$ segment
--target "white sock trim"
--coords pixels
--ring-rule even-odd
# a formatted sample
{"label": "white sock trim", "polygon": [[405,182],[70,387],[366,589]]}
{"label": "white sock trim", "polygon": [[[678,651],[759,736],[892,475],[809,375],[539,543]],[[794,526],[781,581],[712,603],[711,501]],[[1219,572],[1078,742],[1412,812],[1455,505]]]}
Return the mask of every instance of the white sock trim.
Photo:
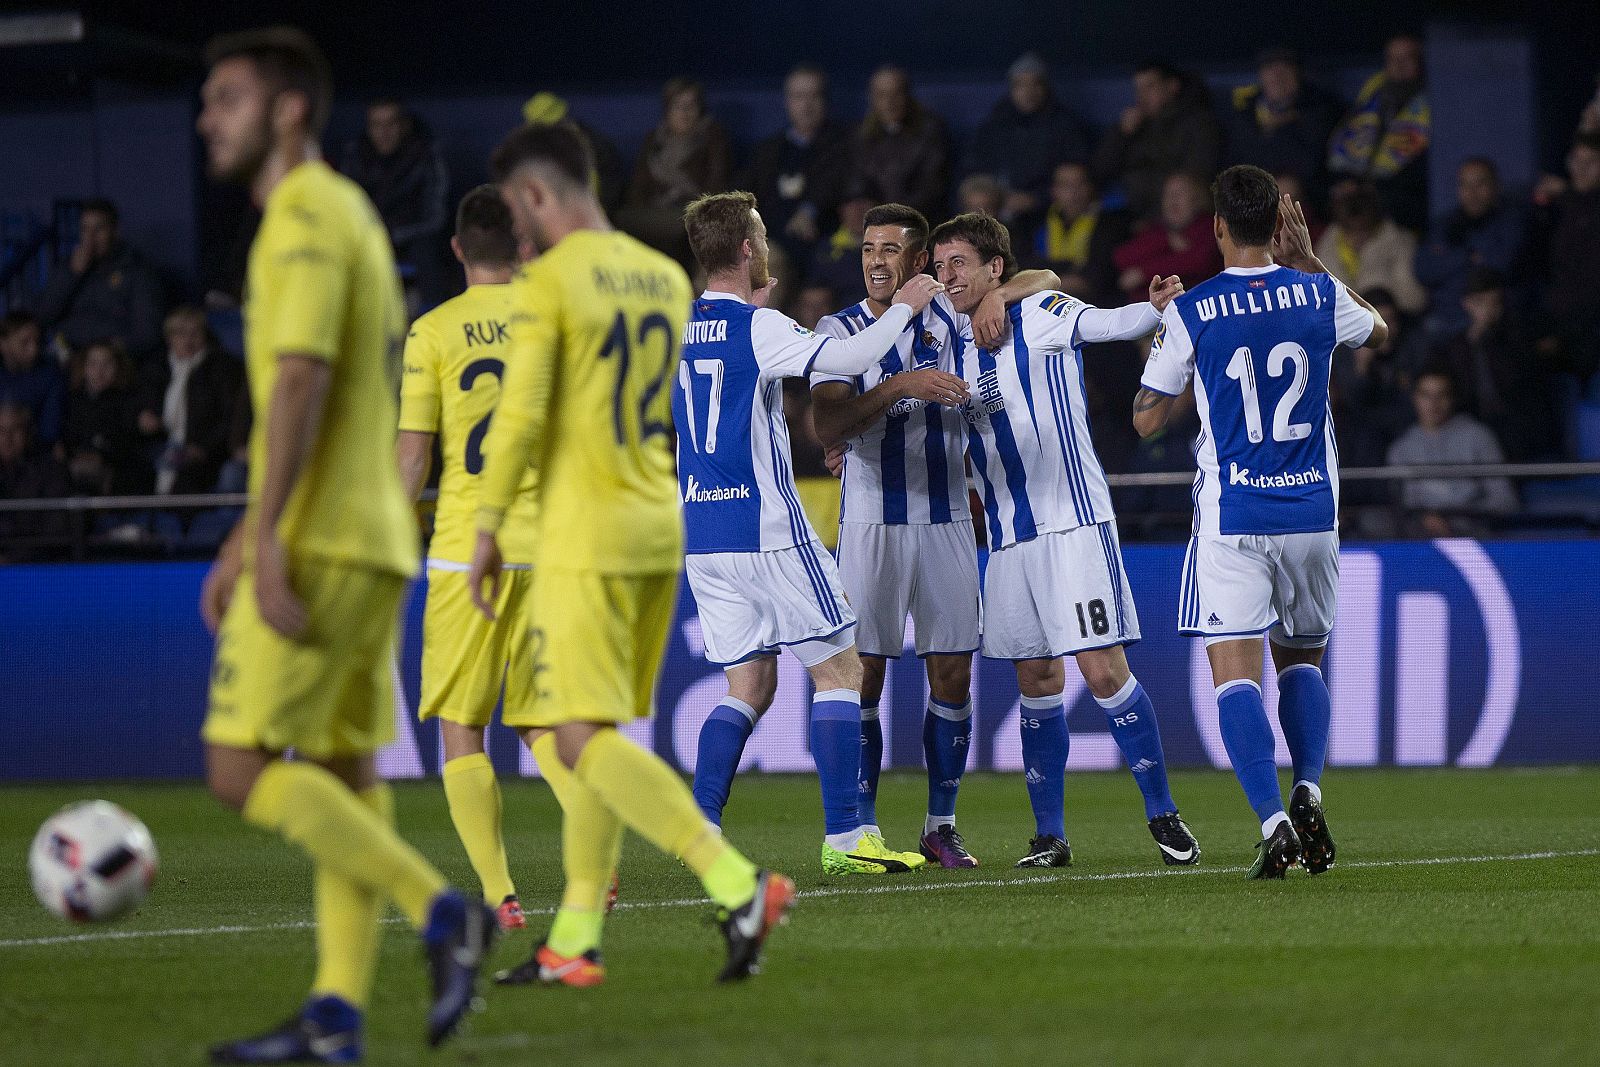
{"label": "white sock trim", "polygon": [[[863,704],[861,707],[861,718],[863,722],[876,721],[880,719],[880,709],[878,705],[867,705]],[[819,699],[821,698],[821,694],[819,694]]]}
{"label": "white sock trim", "polygon": [[730,707],[742,714],[753,724],[760,718],[759,713],[749,704],[730,695],[723,698],[720,703]]}
{"label": "white sock trim", "polygon": [[1262,823],[1262,839],[1267,840],[1280,825],[1288,825],[1290,821],[1286,813],[1281,810]]}
{"label": "white sock trim", "polygon": [[1295,788],[1302,786],[1306,787],[1316,801],[1320,804],[1322,799],[1322,795],[1319,785],[1305,780],[1301,780],[1294,783]]}
{"label": "white sock trim", "polygon": [[926,817],[923,832],[924,836],[934,832],[937,828],[947,825],[953,827],[957,824],[954,816],[935,816],[930,814]]}
{"label": "white sock trim", "polygon": [[856,847],[867,831],[863,826],[843,833],[825,835],[825,843],[836,850],[848,852]]}
{"label": "white sock trim", "polygon": [[1298,663],[1290,665],[1277,673],[1277,679],[1281,682],[1291,671],[1306,669],[1314,672],[1321,676],[1321,671],[1319,665],[1308,663]]}
{"label": "white sock trim", "polygon": [[850,703],[860,706],[860,695],[858,691],[846,689],[833,689],[835,690],[820,691],[815,694],[812,702],[835,701]]}
{"label": "white sock trim", "polygon": [[1261,688],[1260,684],[1250,679],[1237,679],[1225,683],[1215,688],[1215,695],[1219,701],[1228,691],[1241,686],[1248,686],[1254,689],[1259,697],[1261,693]]}
{"label": "white sock trim", "polygon": [[959,708],[950,708],[930,698],[927,707],[928,713],[951,722],[962,722],[971,718],[973,711],[973,705],[970,699]]}
{"label": "white sock trim", "polygon": [[1136,676],[1130,675],[1129,679],[1115,694],[1107,698],[1095,697],[1096,702],[1104,709],[1109,710],[1117,707],[1129,699],[1139,684]]}
{"label": "white sock trim", "polygon": [[1041,697],[1035,697],[1021,696],[1021,706],[1030,710],[1043,710],[1061,706],[1063,702],[1063,693],[1058,693],[1053,695]]}

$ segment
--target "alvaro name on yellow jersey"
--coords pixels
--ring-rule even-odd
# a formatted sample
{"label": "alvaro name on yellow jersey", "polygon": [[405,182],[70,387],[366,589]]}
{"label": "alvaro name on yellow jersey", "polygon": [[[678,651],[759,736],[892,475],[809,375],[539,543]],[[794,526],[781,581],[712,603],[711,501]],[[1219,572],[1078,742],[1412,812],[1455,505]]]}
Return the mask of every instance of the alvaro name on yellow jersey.
{"label": "alvaro name on yellow jersey", "polygon": [[482,530],[500,531],[528,466],[538,480],[538,568],[613,574],[675,574],[682,566],[683,536],[672,447],[669,374],[676,369],[678,348],[692,297],[687,276],[674,260],[617,231],[577,230],[521,270],[512,282],[511,353],[500,399],[489,433],[477,525]]}
{"label": "alvaro name on yellow jersey", "polygon": [[[398,429],[438,435],[442,462],[433,536],[428,549],[428,558],[466,565],[472,558],[485,441],[500,394],[509,356],[509,330],[513,293],[509,284],[477,284],[421,317],[413,325],[405,347]],[[507,563],[531,564],[536,543],[534,479],[526,467],[507,512],[499,543]]]}
{"label": "alvaro name on yellow jersey", "polygon": [[[400,346],[406,319],[388,236],[362,189],[317,159],[296,166],[270,194],[249,256],[244,310],[246,363],[255,417],[250,439],[249,496],[258,501],[266,471],[267,413],[277,379],[280,355],[303,355],[328,361],[331,378],[316,445],[287,501],[278,532],[289,555],[313,557],[408,576],[418,571],[417,529],[393,459]],[[255,539],[245,538],[246,563],[250,564]]]}

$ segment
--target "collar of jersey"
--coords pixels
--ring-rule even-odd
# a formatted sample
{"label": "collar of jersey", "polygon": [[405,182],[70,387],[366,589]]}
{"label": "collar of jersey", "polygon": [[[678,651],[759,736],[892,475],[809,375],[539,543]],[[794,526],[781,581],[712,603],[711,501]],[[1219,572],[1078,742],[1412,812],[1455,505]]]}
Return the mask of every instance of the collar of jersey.
{"label": "collar of jersey", "polygon": [[1239,276],[1253,276],[1268,273],[1282,268],[1278,263],[1259,267],[1228,267],[1224,269],[1224,273]]}
{"label": "collar of jersey", "polygon": [[706,290],[701,295],[700,299],[714,301],[719,300],[736,302],[741,304],[746,303],[743,299],[734,294],[716,291]]}

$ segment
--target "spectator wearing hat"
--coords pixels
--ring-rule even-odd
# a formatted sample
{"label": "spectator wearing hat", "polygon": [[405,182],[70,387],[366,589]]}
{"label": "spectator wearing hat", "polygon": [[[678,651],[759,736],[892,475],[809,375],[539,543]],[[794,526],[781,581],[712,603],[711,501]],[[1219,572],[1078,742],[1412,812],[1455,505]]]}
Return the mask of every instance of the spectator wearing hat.
{"label": "spectator wearing hat", "polygon": [[1234,89],[1227,120],[1225,161],[1229,164],[1254,164],[1274,174],[1292,174],[1309,187],[1321,187],[1325,170],[1327,141],[1342,109],[1335,98],[1306,80],[1297,54],[1286,48],[1272,48],[1260,54],[1257,64],[1257,82]]}
{"label": "spectator wearing hat", "polygon": [[1090,145],[1081,118],[1058,99],[1050,82],[1048,68],[1041,57],[1031,52],[1019,57],[1008,70],[1008,93],[997,102],[975,132],[964,163],[964,174],[991,174],[1002,187],[1003,201],[997,217],[1008,222],[1041,209],[1047,200],[1054,167],[1063,162],[1085,162],[1090,156]]}

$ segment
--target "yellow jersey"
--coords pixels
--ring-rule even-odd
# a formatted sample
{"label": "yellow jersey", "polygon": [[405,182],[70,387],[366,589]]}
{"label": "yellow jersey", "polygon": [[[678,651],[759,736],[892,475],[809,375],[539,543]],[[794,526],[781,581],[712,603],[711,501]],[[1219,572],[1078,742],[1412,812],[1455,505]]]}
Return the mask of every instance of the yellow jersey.
{"label": "yellow jersey", "polygon": [[682,566],[683,538],[671,431],[669,376],[677,366],[679,345],[692,297],[688,278],[676,262],[619,231],[578,230],[520,270],[512,285],[511,354],[486,449],[477,526],[499,532],[528,467],[538,482],[539,568],[619,574],[673,574]]}
{"label": "yellow jersey", "polygon": [[[408,576],[416,573],[419,549],[416,525],[399,477],[394,451],[400,347],[406,321],[388,237],[364,191],[320,161],[308,161],[292,169],[270,194],[249,255],[244,310],[246,363],[255,416],[250,440],[249,487],[252,509],[259,498],[266,471],[268,409],[277,379],[279,356],[291,354],[327,360],[333,372],[316,442],[289,497],[278,528],[288,553],[350,563]],[[246,538],[247,563],[254,542]]]}
{"label": "yellow jersey", "polygon": [[[433,537],[428,548],[429,558],[464,564],[471,562],[476,533],[475,525],[484,442],[498,400],[509,351],[508,333],[511,305],[511,286],[503,284],[478,284],[424,315],[413,324],[404,349],[404,372],[401,385],[399,430],[437,434],[442,461]],[[532,563],[535,540],[536,499],[531,471],[526,471],[509,508],[499,542],[507,563]]]}

